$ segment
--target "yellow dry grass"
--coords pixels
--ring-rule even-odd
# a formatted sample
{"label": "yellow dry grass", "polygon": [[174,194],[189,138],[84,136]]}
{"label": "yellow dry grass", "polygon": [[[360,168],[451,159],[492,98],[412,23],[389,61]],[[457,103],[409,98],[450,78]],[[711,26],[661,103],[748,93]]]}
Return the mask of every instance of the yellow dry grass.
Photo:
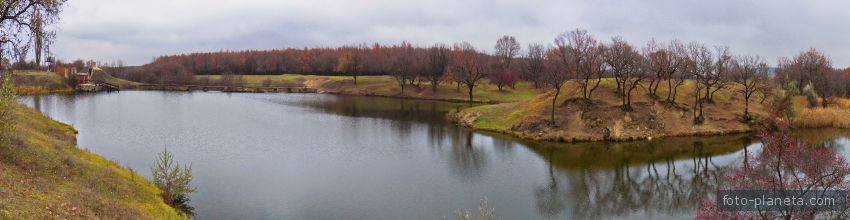
{"label": "yellow dry grass", "polygon": [[835,101],[835,105],[840,108],[849,109],[850,109],[850,99],[841,98],[843,99],[838,99]]}
{"label": "yellow dry grass", "polygon": [[47,94],[49,91],[43,87],[39,86],[18,86],[16,87],[15,88],[15,93],[19,95],[25,96],[32,95],[36,95]]}
{"label": "yellow dry grass", "polygon": [[800,110],[794,120],[794,126],[801,128],[823,128],[827,127],[842,128],[850,128],[850,109],[839,107],[831,107],[827,108],[818,108],[808,109],[808,108]]}

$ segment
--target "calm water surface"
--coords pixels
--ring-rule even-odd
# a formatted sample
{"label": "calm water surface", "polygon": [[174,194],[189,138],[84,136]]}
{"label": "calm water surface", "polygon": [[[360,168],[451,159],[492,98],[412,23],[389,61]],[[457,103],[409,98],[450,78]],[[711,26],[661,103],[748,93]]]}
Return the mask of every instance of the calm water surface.
{"label": "calm water surface", "polygon": [[[126,91],[121,93],[82,95],[56,95],[22,98],[22,102],[57,120],[73,125],[79,130],[78,142],[80,146],[130,168],[150,178],[149,168],[158,153],[167,147],[181,163],[192,163],[198,190],[191,198],[200,219],[430,219],[455,218],[457,211],[466,209],[476,213],[480,199],[486,198],[499,217],[506,219],[592,219],[637,218],[669,219],[692,218],[700,200],[713,193],[715,176],[742,163],[744,150],[759,151],[760,145],[747,135],[692,138],[670,138],[648,142],[563,144],[527,142],[500,135],[479,133],[444,122],[444,113],[464,105],[439,102],[313,94],[250,94],[147,92]],[[832,142],[845,153],[848,143],[845,131],[825,130],[802,134],[812,142]]]}

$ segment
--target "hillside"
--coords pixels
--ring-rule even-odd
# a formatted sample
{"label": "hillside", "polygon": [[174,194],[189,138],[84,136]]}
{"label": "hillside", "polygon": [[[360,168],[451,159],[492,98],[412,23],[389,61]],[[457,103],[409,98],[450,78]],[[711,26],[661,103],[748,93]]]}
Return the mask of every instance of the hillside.
{"label": "hillside", "polygon": [[0,146],[0,204],[0,219],[45,219],[52,218],[63,219],[67,218],[78,219],[184,219],[176,211],[162,202],[158,195],[160,191],[141,176],[106,159],[76,147],[76,130],[70,126],[50,119],[30,109],[16,105],[14,108],[17,127],[13,133],[14,137],[10,146]]}
{"label": "hillside", "polygon": [[[714,102],[705,106],[706,121],[700,125],[693,125],[691,108],[693,103],[692,96],[693,86],[690,82],[682,86],[678,92],[676,104],[665,102],[664,98],[652,99],[642,87],[634,91],[632,106],[634,110],[630,112],[622,111],[620,97],[616,92],[614,81],[607,79],[593,94],[592,103],[587,103],[579,99],[578,86],[572,83],[567,84],[557,103],[555,124],[550,123],[552,92],[545,93],[527,101],[481,106],[465,109],[454,115],[453,119],[463,125],[478,129],[507,133],[529,139],[557,141],[636,140],[656,137],[736,133],[751,131],[751,125],[743,123],[739,120],[743,112],[743,100],[730,89],[722,90],[715,94]],[[759,97],[755,101],[751,100],[750,112],[757,119],[766,117],[765,106],[759,102]],[[667,90],[662,86],[657,93],[666,98]]]}
{"label": "hillside", "polygon": [[34,95],[52,93],[58,93],[73,92],[73,89],[67,84],[65,79],[51,72],[39,71],[15,71],[12,75],[12,79],[15,83],[16,89],[16,93],[20,95]]}
{"label": "hillside", "polygon": [[129,88],[133,86],[138,84],[138,83],[119,78],[115,77],[108,73],[104,72],[100,72],[96,71],[93,75],[92,77],[93,81],[100,82],[108,83],[114,85],[115,85],[121,88]]}

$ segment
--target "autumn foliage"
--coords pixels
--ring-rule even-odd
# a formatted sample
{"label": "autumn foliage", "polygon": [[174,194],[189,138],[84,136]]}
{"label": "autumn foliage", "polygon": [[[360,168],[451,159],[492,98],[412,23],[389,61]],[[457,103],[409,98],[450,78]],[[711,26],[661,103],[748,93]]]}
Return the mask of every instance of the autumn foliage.
{"label": "autumn foliage", "polygon": [[[847,190],[850,184],[846,178],[850,173],[850,167],[845,160],[835,149],[828,146],[812,146],[801,142],[789,134],[788,125],[783,121],[774,121],[777,130],[762,130],[759,134],[764,146],[759,155],[746,150],[743,165],[732,173],[718,180],[719,190]],[[849,217],[843,212],[792,211],[786,208],[781,211],[741,212],[721,211],[716,205],[715,200],[704,200],[695,219],[789,219],[838,218],[845,219]],[[779,116],[778,110],[773,116]]]}
{"label": "autumn foliage", "polygon": [[516,83],[518,82],[518,73],[511,69],[504,68],[500,68],[495,71],[491,76],[491,83],[497,86],[500,91],[504,88],[502,87],[508,86],[514,88]]}

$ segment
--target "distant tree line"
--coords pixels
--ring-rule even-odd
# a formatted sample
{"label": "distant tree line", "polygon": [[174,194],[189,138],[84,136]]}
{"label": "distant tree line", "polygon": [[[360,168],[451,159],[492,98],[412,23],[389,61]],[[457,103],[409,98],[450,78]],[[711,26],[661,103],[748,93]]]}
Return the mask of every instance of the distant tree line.
{"label": "distant tree line", "polygon": [[[807,50],[794,57],[780,59],[778,68],[770,68],[764,59],[753,55],[733,55],[728,46],[707,46],[698,42],[685,43],[677,40],[662,42],[652,40],[643,46],[636,46],[616,36],[609,41],[600,41],[587,31],[578,29],[560,34],[551,45],[533,43],[523,49],[514,36],[503,36],[497,40],[492,54],[488,54],[463,41],[450,45],[438,43],[428,47],[419,47],[406,42],[395,45],[363,44],[333,48],[309,48],[256,51],[226,51],[163,56],[144,66],[124,69],[118,76],[132,80],[155,83],[192,83],[195,75],[302,74],[351,76],[355,85],[359,75],[390,75],[397,82],[403,95],[406,87],[420,88],[426,86],[437,92],[440,83],[454,83],[458,93],[463,88],[473,102],[473,88],[484,83],[494,84],[499,90],[513,87],[518,81],[527,81],[540,89],[551,89],[554,95],[552,102],[552,122],[557,100],[565,83],[574,82],[578,85],[580,98],[585,104],[592,104],[594,93],[604,79],[612,79],[616,84],[616,91],[624,111],[632,111],[632,97],[636,90],[643,90],[652,98],[674,104],[688,104],[692,109],[694,123],[699,124],[705,120],[704,106],[713,102],[717,91],[729,90],[739,94],[746,102],[741,119],[750,120],[749,104],[758,93],[764,96],[774,88],[787,88],[792,95],[801,95],[807,86],[822,106],[827,106],[834,97],[847,97],[850,93],[850,70],[836,69],[824,54],[814,49]],[[677,100],[677,95],[686,83],[693,83],[688,87],[689,100]]]}

